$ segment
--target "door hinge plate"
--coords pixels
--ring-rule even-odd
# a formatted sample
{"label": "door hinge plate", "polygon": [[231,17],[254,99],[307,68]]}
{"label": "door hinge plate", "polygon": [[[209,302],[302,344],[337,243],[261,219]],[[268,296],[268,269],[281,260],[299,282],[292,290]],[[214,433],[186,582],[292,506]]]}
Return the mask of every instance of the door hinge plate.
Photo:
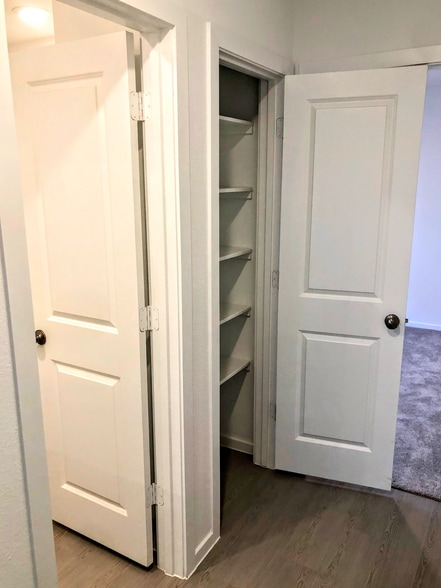
{"label": "door hinge plate", "polygon": [[151,116],[151,94],[147,92],[130,92],[130,99],[131,119],[135,121],[141,121],[141,122],[150,120]]}
{"label": "door hinge plate", "polygon": [[155,483],[152,483],[147,489],[147,507],[149,508],[155,505],[160,506],[164,506],[164,496],[163,489]]}
{"label": "door hinge plate", "polygon": [[276,119],[276,136],[279,138],[283,139],[284,123],[284,118],[282,117],[280,117]]}
{"label": "door hinge plate", "polygon": [[275,422],[276,420],[276,404],[274,403],[270,403],[270,416]]}
{"label": "door hinge plate", "polygon": [[159,316],[158,309],[148,306],[149,307],[144,307],[139,310],[139,330],[142,332],[151,331],[155,331],[159,330]]}
{"label": "door hinge plate", "polygon": [[274,270],[272,273],[272,287],[275,288],[279,288],[279,272],[278,270]]}

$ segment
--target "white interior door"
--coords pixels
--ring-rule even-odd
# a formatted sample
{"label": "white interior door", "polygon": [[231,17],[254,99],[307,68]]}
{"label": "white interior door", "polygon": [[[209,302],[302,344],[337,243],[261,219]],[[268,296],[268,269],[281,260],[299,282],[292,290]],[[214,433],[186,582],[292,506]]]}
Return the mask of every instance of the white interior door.
{"label": "white interior door", "polygon": [[136,123],[131,121],[129,92],[135,88],[133,37],[124,32],[42,48],[12,55],[12,70],[23,181],[30,266],[36,329],[42,329],[48,338],[45,345],[37,347],[43,407],[53,515],[55,520],[145,565],[152,563],[151,509],[146,506],[146,493],[150,481],[146,357],[145,335],[139,332],[138,313],[144,302],[144,283]]}
{"label": "white interior door", "polygon": [[[291,76],[286,79],[278,340],[276,467],[280,469],[389,490],[391,481],[413,222],[426,77],[426,66],[386,70]],[[386,328],[385,316],[396,313],[401,322],[397,329]]]}

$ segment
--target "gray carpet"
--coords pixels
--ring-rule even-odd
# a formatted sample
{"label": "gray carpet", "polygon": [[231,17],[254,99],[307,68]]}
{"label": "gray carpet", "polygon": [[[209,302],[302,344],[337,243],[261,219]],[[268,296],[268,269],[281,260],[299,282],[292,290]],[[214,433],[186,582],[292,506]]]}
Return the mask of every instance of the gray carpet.
{"label": "gray carpet", "polygon": [[393,477],[393,487],[417,494],[441,500],[441,331],[436,331],[406,327],[400,395],[399,403]]}

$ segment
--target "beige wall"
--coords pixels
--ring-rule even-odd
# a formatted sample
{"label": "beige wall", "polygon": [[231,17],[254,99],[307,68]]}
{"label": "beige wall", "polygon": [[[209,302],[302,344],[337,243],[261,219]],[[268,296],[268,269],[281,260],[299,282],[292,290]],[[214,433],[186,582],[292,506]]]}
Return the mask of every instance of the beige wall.
{"label": "beige wall", "polygon": [[14,378],[9,319],[5,285],[2,241],[0,232],[0,393],[0,484],[1,488],[0,513],[0,551],[2,564],[0,566],[0,587],[5,588],[30,587],[34,586],[34,573],[31,552],[29,524],[24,483],[24,469],[22,456],[15,382]]}
{"label": "beige wall", "polygon": [[441,1],[435,0],[294,0],[293,5],[294,28],[293,33],[293,58],[296,63],[331,60],[336,58],[441,44]]}
{"label": "beige wall", "polygon": [[175,0],[175,3],[181,5],[190,11],[199,14],[202,18],[215,24],[237,35],[287,59],[291,59],[292,45],[293,0]]}
{"label": "beige wall", "polygon": [[[0,587],[5,588],[31,588],[37,585],[37,578],[42,588],[53,588],[57,583],[50,516],[48,486],[40,405],[31,302],[27,264],[23,214],[20,195],[19,171],[6,38],[3,4],[0,0],[0,125],[1,131],[0,152],[0,416],[0,486],[1,490],[0,511]],[[28,451],[25,459],[22,447],[26,445]]]}
{"label": "beige wall", "polygon": [[[17,398],[17,386],[15,378],[10,319],[10,307],[8,301],[4,252],[5,248],[4,236],[7,220],[6,208],[8,196],[14,188],[14,177],[10,178],[9,173],[11,161],[10,146],[3,140],[0,144],[0,416],[0,485],[1,489],[0,510],[0,584],[1,588],[31,587],[35,585],[31,548],[31,537],[25,490],[24,469]],[[6,36],[4,32],[3,7],[0,3],[0,38],[1,42],[0,63],[0,87],[8,87],[8,66],[6,56]],[[0,125],[2,137],[10,138],[11,123],[4,117],[12,117],[11,103],[7,96],[0,95]]]}

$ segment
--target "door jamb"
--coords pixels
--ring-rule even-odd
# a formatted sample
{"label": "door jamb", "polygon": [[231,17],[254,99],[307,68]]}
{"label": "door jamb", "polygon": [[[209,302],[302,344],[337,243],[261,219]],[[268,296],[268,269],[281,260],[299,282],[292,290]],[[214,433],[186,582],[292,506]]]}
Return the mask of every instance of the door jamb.
{"label": "door jamb", "polygon": [[[256,282],[264,287],[257,288],[255,314],[256,318],[255,345],[254,423],[253,456],[254,463],[265,467],[274,468],[275,454],[275,421],[271,413],[271,406],[275,402],[277,303],[277,288],[272,287],[272,272],[278,270],[278,258],[279,254],[278,231],[280,223],[281,173],[282,153],[282,138],[276,136],[276,119],[283,117],[283,75],[231,52],[219,46],[218,63],[267,82],[267,93],[261,90],[259,111],[258,166],[257,193],[261,196],[257,202],[256,253]],[[213,191],[212,218],[213,251],[218,260],[218,231],[214,228],[219,226],[218,189]],[[217,154],[217,159],[213,163],[214,176],[218,179],[219,171],[219,161],[218,152],[219,138],[217,130],[213,152]],[[215,340],[219,340],[219,323],[217,319],[213,331]],[[219,273],[214,278],[213,290],[218,293]],[[217,102],[213,116],[217,122],[219,114],[219,107]],[[217,302],[212,316],[218,316]],[[219,385],[214,381],[214,391]],[[213,343],[213,350],[219,347]]]}
{"label": "door jamb", "polygon": [[[152,117],[155,125],[155,148],[161,157],[153,164],[147,148],[144,162],[147,179],[146,202],[147,248],[156,254],[149,256],[150,304],[160,310],[160,329],[152,333],[151,342],[153,420],[155,482],[164,490],[164,505],[156,510],[157,548],[157,566],[170,576],[186,577],[185,547],[182,539],[185,526],[185,488],[183,446],[174,440],[182,435],[181,399],[183,394],[181,341],[182,337],[182,290],[180,266],[180,206],[177,117],[176,79],[178,34],[177,27],[182,24],[183,15],[179,13],[172,24],[131,6],[122,5],[121,0],[68,0],[69,4],[139,31],[151,44],[153,65],[150,69],[150,74],[159,87],[152,88],[153,97],[160,97],[158,107]],[[148,200],[155,196],[155,208]],[[163,182],[157,178],[161,175],[167,180]],[[179,476],[174,475],[176,471],[182,472]]]}
{"label": "door jamb", "polygon": [[150,305],[159,309],[159,329],[150,333],[151,365],[152,378],[153,442],[155,481],[164,490],[164,505],[156,510],[157,544],[157,566],[169,575],[186,576],[184,546],[180,539],[185,527],[185,491],[183,478],[174,475],[174,471],[184,472],[183,447],[173,437],[180,430],[180,395],[184,383],[175,379],[178,375],[173,371],[181,368],[181,295],[179,244],[180,232],[176,117],[175,112],[174,70],[168,64],[174,64],[174,33],[161,30],[143,34],[149,52],[147,65],[143,64],[143,91],[151,93],[152,109],[157,112],[144,125],[144,165],[146,177],[145,199],[149,290]]}

